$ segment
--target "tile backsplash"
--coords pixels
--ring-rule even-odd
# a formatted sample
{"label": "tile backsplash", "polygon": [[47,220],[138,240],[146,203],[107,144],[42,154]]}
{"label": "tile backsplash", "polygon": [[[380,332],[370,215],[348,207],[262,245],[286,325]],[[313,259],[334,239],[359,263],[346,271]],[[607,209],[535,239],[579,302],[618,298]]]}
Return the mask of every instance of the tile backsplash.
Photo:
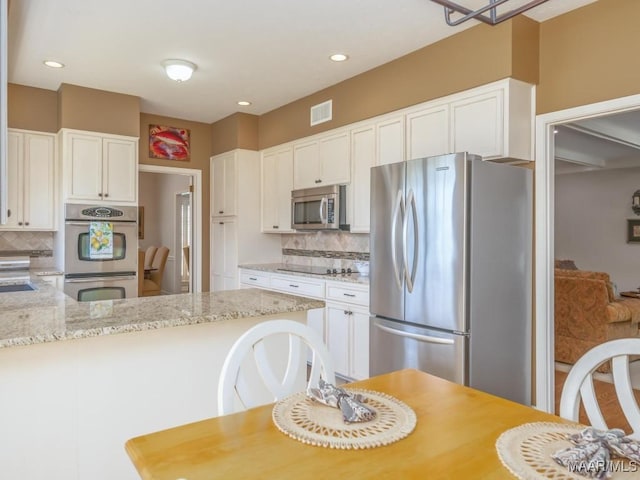
{"label": "tile backsplash", "polygon": [[320,231],[307,233],[285,234],[281,235],[282,245],[283,263],[288,264],[317,266],[331,268],[353,268],[353,262],[357,260],[364,261],[369,261],[369,234],[355,234],[339,231]]}
{"label": "tile backsplash", "polygon": [[55,260],[53,256],[54,232],[50,232],[4,231],[0,233],[0,255],[6,256],[23,255],[31,257],[31,268],[52,268],[55,264]]}

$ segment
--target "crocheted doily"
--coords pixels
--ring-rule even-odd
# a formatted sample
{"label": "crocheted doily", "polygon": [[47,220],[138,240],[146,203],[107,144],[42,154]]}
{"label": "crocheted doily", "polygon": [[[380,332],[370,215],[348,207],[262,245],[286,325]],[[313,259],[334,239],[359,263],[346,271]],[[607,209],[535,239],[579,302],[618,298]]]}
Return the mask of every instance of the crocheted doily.
{"label": "crocheted doily", "polygon": [[359,393],[366,399],[366,404],[377,411],[376,419],[368,422],[345,424],[340,409],[327,406],[307,398],[305,391],[297,393],[278,401],[274,406],[272,416],[274,422],[278,429],[290,437],[307,444],[338,449],[364,449],[386,445],[407,437],[416,426],[416,413],[403,402],[389,395],[379,392],[347,388],[348,392]]}
{"label": "crocheted doily", "polygon": [[[566,468],[558,464],[551,458],[551,454],[573,445],[566,437],[584,429],[584,425],[544,422],[537,422],[522,425],[503,432],[496,442],[497,453],[504,466],[514,475],[521,480],[539,480],[543,479],[564,480],[585,480],[586,477],[571,472]],[[612,474],[611,478],[616,479],[638,478],[639,470],[627,461],[613,458],[611,468]]]}

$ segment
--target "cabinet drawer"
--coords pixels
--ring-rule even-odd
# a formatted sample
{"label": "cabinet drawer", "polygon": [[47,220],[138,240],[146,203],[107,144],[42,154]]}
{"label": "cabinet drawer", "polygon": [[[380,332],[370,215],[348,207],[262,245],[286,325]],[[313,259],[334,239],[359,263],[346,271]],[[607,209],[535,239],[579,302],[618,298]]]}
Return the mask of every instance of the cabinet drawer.
{"label": "cabinet drawer", "polygon": [[327,284],[327,289],[326,296],[327,300],[333,300],[343,302],[356,304],[365,306],[369,306],[369,292],[368,288],[355,288],[347,285]]}
{"label": "cabinet drawer", "polygon": [[323,281],[318,281],[300,280],[296,277],[275,276],[271,278],[271,288],[290,293],[305,296],[321,298],[324,298],[324,294],[325,286]]}
{"label": "cabinet drawer", "polygon": [[262,272],[250,271],[242,271],[241,269],[240,281],[242,284],[251,285],[257,287],[268,288],[270,284],[270,279],[269,275]]}

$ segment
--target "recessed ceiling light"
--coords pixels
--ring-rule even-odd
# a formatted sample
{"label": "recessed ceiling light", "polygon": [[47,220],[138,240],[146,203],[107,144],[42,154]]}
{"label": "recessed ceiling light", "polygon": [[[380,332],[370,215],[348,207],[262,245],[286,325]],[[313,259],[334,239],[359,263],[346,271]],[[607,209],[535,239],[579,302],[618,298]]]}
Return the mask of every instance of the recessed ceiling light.
{"label": "recessed ceiling light", "polygon": [[339,62],[346,61],[349,57],[345,54],[339,53],[335,53],[337,54],[334,54],[329,57],[332,61]]}
{"label": "recessed ceiling light", "polygon": [[241,106],[247,106],[251,105],[251,102],[247,101],[238,101],[237,104]]}
{"label": "recessed ceiling light", "polygon": [[46,66],[53,68],[63,68],[65,65],[59,62],[51,60],[47,60],[43,62]]}

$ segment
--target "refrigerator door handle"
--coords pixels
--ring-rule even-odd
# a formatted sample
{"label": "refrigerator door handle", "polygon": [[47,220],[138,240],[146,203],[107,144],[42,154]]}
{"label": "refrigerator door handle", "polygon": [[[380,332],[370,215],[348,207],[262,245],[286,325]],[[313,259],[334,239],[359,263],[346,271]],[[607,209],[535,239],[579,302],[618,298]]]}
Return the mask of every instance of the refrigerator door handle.
{"label": "refrigerator door handle", "polygon": [[411,204],[413,223],[414,221],[414,242],[412,266],[410,271],[407,253],[408,247],[407,248],[408,225],[409,216],[407,214],[403,220],[403,255],[404,273],[408,291],[412,293],[417,269],[418,249],[419,238],[418,240],[417,209],[414,191],[410,189],[407,200],[407,205]]}
{"label": "refrigerator door handle", "polygon": [[[397,193],[395,203],[392,219],[391,238],[391,251],[392,263],[394,270],[394,278],[399,289],[402,289],[402,277],[398,267],[398,260],[396,254],[396,228],[398,221],[398,216],[402,215],[403,226],[404,224],[404,193],[400,189]],[[404,249],[403,251],[403,257],[404,255]]]}
{"label": "refrigerator door handle", "polygon": [[378,324],[377,323],[376,327],[385,332],[395,335],[413,339],[427,343],[443,344],[448,345],[454,345],[454,339],[448,339],[430,336],[428,335],[422,335],[403,331],[391,328]]}

